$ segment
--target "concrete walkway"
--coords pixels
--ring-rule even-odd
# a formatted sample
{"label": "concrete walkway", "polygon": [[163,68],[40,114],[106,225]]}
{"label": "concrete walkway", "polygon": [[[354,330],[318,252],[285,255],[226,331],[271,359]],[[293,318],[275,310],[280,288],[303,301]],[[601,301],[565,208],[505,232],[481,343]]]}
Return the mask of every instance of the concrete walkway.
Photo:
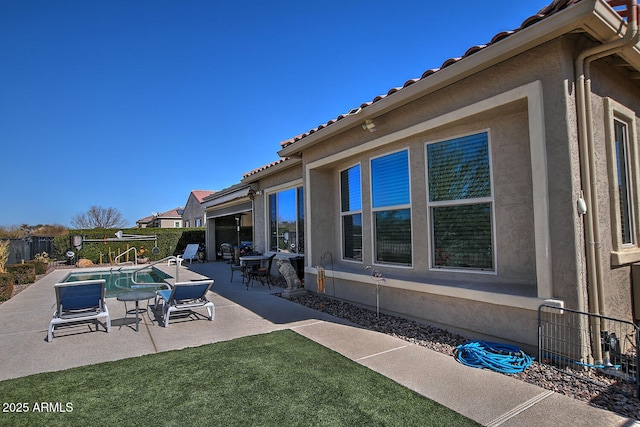
{"label": "concrete walkway", "polygon": [[[54,310],[55,300],[53,285],[69,274],[71,270],[56,270],[0,306],[0,380],[171,350],[217,342],[284,329],[291,329],[419,393],[487,426],[623,426],[640,425],[635,421],[491,371],[470,368],[456,362],[454,358],[390,336],[361,328],[346,321],[299,305],[273,295],[267,288],[260,285],[246,289],[238,275],[230,282],[231,271],[226,263],[185,264],[180,270],[180,281],[209,277],[216,280],[210,297],[217,308],[213,323],[203,318],[177,319],[164,329],[153,317],[141,316],[140,332],[136,332],[133,316],[125,317],[124,304],[111,297],[107,302],[112,320],[112,332],[107,334],[102,328],[98,332],[86,325],[60,330],[51,343],[46,341],[48,323]],[[177,268],[158,265],[174,277]]]}

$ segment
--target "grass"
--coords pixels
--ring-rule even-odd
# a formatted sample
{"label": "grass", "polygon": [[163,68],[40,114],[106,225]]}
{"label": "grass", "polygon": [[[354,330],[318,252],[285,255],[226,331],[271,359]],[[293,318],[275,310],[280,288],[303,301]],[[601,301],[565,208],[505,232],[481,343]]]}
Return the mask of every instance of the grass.
{"label": "grass", "polygon": [[[289,330],[213,344],[49,373],[44,373],[0,382],[0,394],[3,406],[0,416],[0,425],[20,426],[45,425],[151,425],[182,426],[186,425],[251,426],[261,425],[288,426],[376,426],[451,426],[478,425],[473,421],[444,407],[341,355]],[[7,404],[24,402],[30,412],[16,413],[17,407]]]}

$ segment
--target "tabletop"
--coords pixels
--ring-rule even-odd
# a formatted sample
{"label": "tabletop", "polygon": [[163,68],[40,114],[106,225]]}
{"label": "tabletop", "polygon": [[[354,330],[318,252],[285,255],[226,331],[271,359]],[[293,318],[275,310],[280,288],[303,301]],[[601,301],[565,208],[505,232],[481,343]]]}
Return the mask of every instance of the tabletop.
{"label": "tabletop", "polygon": [[269,259],[269,256],[263,255],[252,255],[248,256],[240,256],[239,259],[241,261],[259,261]]}
{"label": "tabletop", "polygon": [[143,300],[150,299],[155,297],[155,293],[148,291],[139,291],[135,292],[124,293],[117,296],[117,301],[138,301]]}

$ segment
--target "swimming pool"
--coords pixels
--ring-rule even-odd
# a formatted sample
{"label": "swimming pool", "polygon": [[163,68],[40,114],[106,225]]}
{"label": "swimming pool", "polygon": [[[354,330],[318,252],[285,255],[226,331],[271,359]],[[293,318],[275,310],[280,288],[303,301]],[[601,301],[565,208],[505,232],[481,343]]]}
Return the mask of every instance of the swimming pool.
{"label": "swimming pool", "polygon": [[169,288],[164,279],[173,277],[153,267],[140,270],[141,269],[118,269],[84,272],[73,272],[66,277],[62,282],[70,282],[88,280],[105,279],[106,283],[106,297],[109,298],[128,292],[139,291],[141,290],[152,291]]}

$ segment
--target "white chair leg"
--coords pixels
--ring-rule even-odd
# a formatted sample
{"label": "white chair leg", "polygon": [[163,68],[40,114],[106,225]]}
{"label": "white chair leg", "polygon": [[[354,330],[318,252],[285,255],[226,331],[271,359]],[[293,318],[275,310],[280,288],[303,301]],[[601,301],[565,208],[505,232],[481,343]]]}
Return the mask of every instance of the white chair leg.
{"label": "white chair leg", "polygon": [[164,326],[165,328],[168,327],[169,319],[169,313],[170,313],[168,305],[167,305],[165,301],[163,308],[164,316]]}

